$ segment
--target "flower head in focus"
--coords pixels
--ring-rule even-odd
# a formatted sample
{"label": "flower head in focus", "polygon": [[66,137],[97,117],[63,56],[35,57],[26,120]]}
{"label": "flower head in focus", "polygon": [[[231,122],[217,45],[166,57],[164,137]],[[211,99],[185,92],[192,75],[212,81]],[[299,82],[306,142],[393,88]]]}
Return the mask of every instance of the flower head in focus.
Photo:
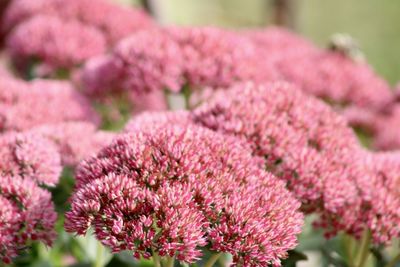
{"label": "flower head in focus", "polygon": [[77,170],[77,187],[72,199],[72,209],[67,214],[66,229],[70,232],[85,233],[90,226],[94,227],[97,238],[115,252],[122,250],[132,250],[136,256],[151,257],[151,249],[162,255],[174,256],[179,260],[186,262],[194,262],[201,254],[200,247],[210,244],[211,250],[232,253],[236,263],[244,263],[248,266],[260,266],[268,264],[279,266],[279,258],[287,257],[286,251],[294,247],[296,243],[296,234],[300,232],[303,217],[297,210],[299,204],[284,187],[282,182],[260,169],[261,159],[252,156],[248,146],[235,138],[224,136],[197,126],[174,126],[154,123],[154,128],[145,128],[141,131],[132,131],[115,139],[112,144],[102,150],[94,157],[82,163]]}

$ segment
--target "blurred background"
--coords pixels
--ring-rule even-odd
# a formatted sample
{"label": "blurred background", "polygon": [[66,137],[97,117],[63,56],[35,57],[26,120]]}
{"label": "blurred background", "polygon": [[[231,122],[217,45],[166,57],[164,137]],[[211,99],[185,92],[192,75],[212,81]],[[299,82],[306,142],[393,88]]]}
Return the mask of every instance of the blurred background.
{"label": "blurred background", "polygon": [[[348,33],[355,39],[371,65],[393,85],[400,80],[400,0],[286,0],[290,7],[290,18],[285,20],[291,28],[312,40],[320,46],[326,46],[331,36],[336,33]],[[150,0],[146,1],[140,0],[114,0],[128,4],[134,4],[138,5],[147,4],[160,22],[167,25],[173,24],[182,25],[217,25],[227,27],[260,27],[271,24],[276,18],[276,11],[279,7],[280,0]]]}

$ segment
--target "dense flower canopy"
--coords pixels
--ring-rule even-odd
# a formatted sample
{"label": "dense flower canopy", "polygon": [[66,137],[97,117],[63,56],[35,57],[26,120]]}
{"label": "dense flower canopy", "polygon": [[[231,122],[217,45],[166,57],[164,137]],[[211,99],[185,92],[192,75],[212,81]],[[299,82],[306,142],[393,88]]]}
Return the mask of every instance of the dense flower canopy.
{"label": "dense flower canopy", "polygon": [[27,20],[17,26],[10,34],[7,39],[7,47],[17,67],[22,70],[26,69],[36,61],[39,61],[40,67],[51,69],[63,68],[68,69],[83,63],[86,60],[96,55],[101,54],[106,51],[106,45],[105,40],[100,31],[93,27],[82,24],[81,22],[72,20],[68,21],[64,21],[57,17],[45,15],[40,15]]}
{"label": "dense flower canopy", "polygon": [[51,199],[51,194],[37,185],[34,180],[27,178],[23,178],[17,175],[12,176],[0,174],[0,259],[6,263],[10,263],[12,258],[18,255],[18,253],[33,241],[40,241],[48,245],[51,244],[56,235],[53,229],[56,218],[56,214]]}
{"label": "dense flower canopy", "polygon": [[134,251],[135,255],[149,257],[152,249],[162,255],[176,256],[180,260],[193,263],[201,254],[199,248],[208,244],[212,250],[232,253],[236,263],[251,266],[280,265],[280,259],[286,256],[286,251],[296,245],[296,234],[300,232],[303,217],[297,210],[299,204],[284,187],[283,183],[270,174],[260,169],[261,159],[252,156],[248,146],[234,138],[227,137],[197,126],[174,126],[154,123],[152,129],[146,128],[142,131],[132,131],[119,137],[95,156],[80,165],[77,172],[77,187],[72,199],[72,209],[67,214],[66,230],[84,235],[90,225],[94,227],[97,238],[116,252],[127,249]]}
{"label": "dense flower canopy", "polygon": [[339,50],[336,51],[324,50],[318,48],[305,39],[282,28],[271,27],[266,29],[258,30],[251,30],[244,33],[258,48],[264,55],[264,61],[271,61],[280,78],[293,83],[306,92],[324,99],[331,103],[341,106],[346,105],[353,105],[378,111],[386,106],[392,99],[393,95],[387,82],[382,79],[374,72],[370,66],[365,63],[355,61],[344,52]]}
{"label": "dense flower canopy", "polygon": [[28,132],[34,134],[42,136],[53,142],[56,147],[57,147],[64,165],[75,166],[82,160],[94,154],[104,146],[110,143],[116,134],[115,133],[98,130],[95,125],[87,122],[65,122],[61,123],[40,125],[29,130]]}
{"label": "dense flower canopy", "polygon": [[[345,119],[336,114],[331,108],[321,101],[307,95],[288,83],[278,83],[255,85],[251,83],[239,84],[235,86],[230,90],[219,94],[212,100],[196,109],[192,115],[195,122],[225,134],[234,135],[248,141],[255,154],[264,158],[266,169],[288,182],[288,187],[303,203],[303,210],[308,211],[316,211],[332,213],[349,224],[349,220],[354,220],[348,212],[350,206],[356,209],[359,202],[357,190],[354,180],[359,174],[357,170],[352,170],[353,154],[360,149],[357,139],[353,132],[348,126]],[[338,223],[334,227],[347,227]]]}
{"label": "dense flower canopy", "polygon": [[41,241],[49,246],[55,237],[55,233],[53,229],[56,218],[56,214],[51,199],[51,193],[39,187],[41,185],[54,186],[58,181],[61,170],[60,157],[54,145],[46,139],[37,135],[16,133],[8,133],[0,136],[0,242],[0,259],[6,263],[10,263],[11,259],[33,241]]}
{"label": "dense flower canopy", "polygon": [[400,236],[400,229],[399,225],[400,217],[400,203],[399,196],[400,192],[398,187],[400,176],[400,155],[399,151],[393,151],[389,152],[382,152],[376,153],[366,152],[365,164],[370,173],[369,174],[371,178],[365,183],[359,185],[363,195],[363,211],[362,216],[359,221],[366,221],[369,228],[376,243],[386,244],[395,238]]}
{"label": "dense flower canopy", "polygon": [[249,79],[260,81],[271,79],[278,76],[273,69],[273,65],[268,61],[260,61],[258,51],[251,41],[232,32],[210,27],[206,28],[186,28],[172,27],[170,28],[145,30],[132,35],[122,40],[113,50],[111,54],[94,58],[87,63],[81,74],[81,81],[86,92],[93,95],[103,94],[112,90],[134,91],[140,93],[161,90],[168,90],[175,93],[180,92],[186,85],[192,90],[207,87],[227,87],[238,81],[245,81]]}
{"label": "dense flower canopy", "polygon": [[[102,59],[96,59],[95,63],[88,63],[88,69],[83,71],[83,82],[87,81],[85,88],[90,91],[99,91],[99,87],[104,90],[111,90],[109,89],[132,91],[140,93],[168,89],[175,92],[180,90],[182,86],[182,76],[184,62],[178,46],[163,30],[150,30],[136,33],[121,41],[114,49],[110,57]],[[103,78],[98,76],[105,72],[110,73]],[[112,88],[107,88],[110,83]]]}
{"label": "dense flower canopy", "polygon": [[[336,237],[332,242],[321,242],[317,253],[328,254],[327,264],[363,267],[369,264],[368,255],[374,254],[376,265],[394,266],[400,258],[400,254],[389,263],[392,242],[400,237],[400,151],[394,150],[400,148],[400,84],[391,90],[389,84],[374,71],[353,39],[345,34],[335,34],[325,50],[285,28],[235,29],[201,27],[164,26],[139,9],[118,4],[112,0],[3,0],[9,5],[0,4],[0,263],[20,265],[18,260],[30,258],[27,264],[71,265],[115,266],[122,260],[120,252],[127,251],[139,260],[148,259],[156,266],[188,265],[257,267],[290,265],[298,259],[297,237],[301,232],[305,215],[310,217],[314,228],[321,228],[326,239]],[[143,1],[150,12],[162,21],[159,6],[150,1]],[[48,255],[36,241],[50,246],[55,240],[55,249]],[[99,242],[95,256],[92,246],[81,245],[81,240]],[[101,244],[117,255],[107,258]],[[76,240],[73,235],[93,234]],[[32,245],[32,252],[27,258],[24,254]],[[63,223],[69,237],[58,226]],[[62,235],[56,240],[55,228]],[[299,240],[309,240],[308,233]]]}
{"label": "dense flower canopy", "polygon": [[82,23],[96,28],[102,32],[108,44],[113,44],[119,40],[135,31],[149,27],[153,27],[153,22],[151,18],[141,10],[120,6],[106,0],[37,0],[33,1],[29,0],[13,0],[11,4],[8,8],[4,17],[3,24],[3,30],[8,31],[31,17],[38,15],[48,15],[55,16],[65,21],[72,20],[78,20]]}
{"label": "dense flower canopy", "polygon": [[99,120],[98,116],[91,107],[89,101],[76,90],[69,82],[50,80],[35,80],[31,82],[26,82],[19,80],[7,78],[2,78],[0,81],[0,131],[15,130],[17,131],[26,130],[42,124],[49,124],[70,121],[89,121],[98,124]]}
{"label": "dense flower canopy", "polygon": [[0,136],[0,156],[1,160],[0,165],[0,176],[9,176],[14,177],[16,176],[35,181],[39,184],[52,185],[57,184],[61,171],[60,156],[55,146],[48,140],[40,136],[31,134],[8,133]]}
{"label": "dense flower canopy", "polygon": [[124,128],[124,132],[138,132],[151,129],[155,126],[159,127],[162,125],[166,126],[171,125],[178,125],[187,126],[192,123],[189,111],[180,110],[178,111],[174,111],[152,112],[144,112],[134,117],[128,121]]}

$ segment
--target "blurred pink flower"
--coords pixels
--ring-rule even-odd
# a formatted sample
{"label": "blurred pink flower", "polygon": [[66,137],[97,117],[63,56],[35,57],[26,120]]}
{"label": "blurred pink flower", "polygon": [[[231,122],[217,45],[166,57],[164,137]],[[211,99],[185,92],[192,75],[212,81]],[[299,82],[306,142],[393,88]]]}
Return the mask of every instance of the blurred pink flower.
{"label": "blurred pink flower", "polygon": [[17,67],[22,70],[26,70],[33,63],[37,61],[42,68],[49,68],[53,70],[60,68],[64,68],[68,69],[79,65],[89,58],[104,52],[106,48],[105,41],[100,31],[93,27],[85,25],[78,21],[71,20],[65,21],[55,16],[39,15],[27,20],[20,24],[11,32],[7,38],[7,47]]}
{"label": "blurred pink flower", "polygon": [[75,166],[82,160],[98,152],[103,147],[109,144],[115,136],[115,133],[97,130],[96,126],[87,122],[63,122],[65,123],[49,124],[45,124],[31,129],[27,132],[45,137],[54,143],[58,150],[61,156],[62,162],[64,165]]}
{"label": "blurred pink flower", "polygon": [[182,110],[180,111],[174,111],[152,112],[144,112],[140,114],[135,116],[126,123],[124,130],[125,133],[134,132],[147,131],[155,127],[165,126],[172,125],[180,125],[184,127],[190,125],[192,122],[190,118],[190,112]]}
{"label": "blurred pink flower", "polygon": [[256,85],[252,83],[238,84],[228,91],[222,92],[209,102],[194,110],[193,115],[194,122],[225,134],[237,136],[250,144],[255,154],[264,158],[266,170],[270,171],[287,182],[288,187],[303,204],[303,210],[307,212],[326,212],[347,220],[353,220],[348,212],[350,208],[356,209],[360,201],[354,180],[359,173],[353,170],[353,153],[360,150],[358,141],[352,130],[348,126],[345,119],[336,114],[329,106],[317,99],[303,93],[297,88],[285,83],[280,82],[261,85]]}
{"label": "blurred pink flower", "polygon": [[258,64],[259,58],[257,58],[255,46],[247,39],[233,32],[226,30],[210,27],[198,28],[192,27],[182,28],[175,27],[167,29],[168,32],[179,45],[184,58],[185,66],[184,72],[185,82],[193,89],[205,87],[226,87],[237,81],[249,80],[259,74]]}
{"label": "blurred pink flower", "polygon": [[152,92],[137,94],[133,92],[129,95],[130,100],[133,105],[133,109],[135,114],[137,114],[146,111],[165,111],[169,109],[165,92],[161,91],[154,91]]}
{"label": "blurred pink flower", "polygon": [[32,179],[25,179],[17,175],[13,176],[5,175],[0,175],[0,241],[0,259],[6,263],[10,263],[12,258],[18,255],[18,253],[33,241],[39,241],[51,246],[56,234],[53,228],[57,217],[51,199],[51,194],[47,191],[41,188]]}
{"label": "blurred pink flower", "polygon": [[332,104],[340,106],[346,105],[353,105],[377,111],[384,108],[391,101],[393,96],[387,83],[372,70],[371,66],[353,60],[343,52],[339,51],[334,52],[320,49],[304,38],[282,28],[271,27],[265,29],[244,31],[243,34],[249,38],[257,47],[259,51],[261,60],[270,62],[280,78],[286,80],[295,84],[306,92],[321,98]]}
{"label": "blurred pink flower", "polygon": [[48,140],[40,136],[32,134],[14,133],[7,133],[0,136],[0,158],[2,159],[0,163],[0,176],[4,176],[8,175],[13,177],[18,176],[35,181],[40,184],[51,186],[57,185],[62,169],[60,160],[60,156],[55,146]]}
{"label": "blurred pink flower", "polygon": [[283,56],[283,60],[278,64],[278,68],[286,80],[294,83],[307,92],[327,100],[328,102],[342,106],[353,105],[378,111],[385,108],[392,100],[393,95],[386,81],[373,72],[370,66],[364,63],[358,63],[339,52],[321,51],[317,53],[294,57],[287,57]]}
{"label": "blurred pink flower", "polygon": [[[112,52],[110,57],[106,57],[98,59],[93,63],[89,61],[87,69],[83,70],[82,77],[84,83],[83,90],[90,92],[102,93],[100,87],[102,91],[117,90],[121,90],[132,91],[138,93],[143,93],[167,89],[176,92],[180,91],[183,84],[182,74],[184,62],[178,46],[163,30],[149,30],[136,33],[118,43]],[[104,73],[106,77],[98,77]],[[101,80],[96,81],[97,78]]]}
{"label": "blurred pink flower", "polygon": [[400,193],[398,185],[400,177],[400,155],[399,151],[392,151],[394,152],[367,153],[365,164],[368,169],[371,173],[371,178],[364,184],[359,186],[363,194],[363,204],[364,210],[360,221],[366,221],[374,239],[375,243],[382,244],[387,244],[392,240],[400,236],[400,198],[399,200]]}
{"label": "blurred pink flower", "polygon": [[83,89],[87,93],[94,95],[100,95],[112,91],[119,91],[123,90],[139,92],[157,91],[167,89],[175,93],[180,92],[186,84],[192,90],[207,87],[226,87],[237,81],[242,81],[250,79],[261,81],[276,78],[277,74],[270,63],[259,59],[258,50],[248,39],[230,31],[214,28],[175,28],[153,29],[139,32],[121,41],[112,52],[111,55],[98,57],[89,61],[80,75]]}
{"label": "blurred pink flower", "polygon": [[385,114],[380,114],[370,121],[371,124],[375,126],[374,136],[373,147],[380,150],[391,150],[400,149],[400,104],[396,103],[390,107],[389,111]]}
{"label": "blurred pink flower", "polygon": [[260,169],[261,159],[253,157],[248,146],[235,138],[224,136],[203,128],[194,126],[172,126],[154,123],[154,127],[138,132],[132,131],[115,139],[112,144],[99,152],[97,156],[83,162],[77,169],[77,188],[72,198],[72,210],[67,213],[66,229],[70,232],[85,233],[90,226],[94,227],[97,238],[115,252],[122,250],[133,250],[135,256],[151,257],[149,251],[152,249],[162,255],[176,256],[179,261],[192,262],[199,258],[201,252],[199,248],[209,244],[212,250],[231,253],[236,263],[248,266],[257,266],[271,264],[279,266],[279,258],[287,257],[287,251],[296,245],[296,235],[301,231],[302,215],[297,210],[299,204],[285,188],[283,183]]}
{"label": "blurred pink flower", "polygon": [[45,80],[35,80],[31,82],[26,82],[19,80],[4,78],[0,80],[0,131],[13,130],[22,131],[43,124],[49,124],[70,121],[89,121],[98,124],[100,119],[90,105],[89,101],[76,90],[73,87],[70,83],[61,81]]}
{"label": "blurred pink flower", "polygon": [[119,40],[136,31],[145,28],[154,27],[154,23],[150,17],[140,9],[137,9],[121,6],[106,0],[70,0],[66,1],[60,0],[14,0],[7,10],[3,22],[3,30],[8,31],[31,17],[38,15],[48,15],[57,17],[62,20],[78,20],[85,25],[94,27],[101,31],[108,45],[112,45]]}

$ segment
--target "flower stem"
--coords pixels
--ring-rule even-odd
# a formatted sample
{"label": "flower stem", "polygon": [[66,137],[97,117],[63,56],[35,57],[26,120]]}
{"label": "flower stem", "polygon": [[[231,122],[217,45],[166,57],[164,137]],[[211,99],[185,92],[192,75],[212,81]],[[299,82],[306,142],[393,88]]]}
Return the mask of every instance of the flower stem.
{"label": "flower stem", "polygon": [[210,258],[206,263],[204,266],[205,267],[211,267],[215,264],[218,259],[222,254],[223,253],[216,253],[218,254],[213,254]]}
{"label": "flower stem", "polygon": [[396,257],[391,260],[385,267],[395,267],[396,265],[396,263],[400,262],[400,252]]}
{"label": "flower stem", "polygon": [[189,85],[185,85],[182,90],[182,93],[184,97],[185,101],[185,109],[188,110],[190,109],[190,101],[191,91]]}
{"label": "flower stem", "polygon": [[153,251],[153,256],[152,254],[154,266],[157,267],[161,267],[160,257],[159,257],[158,253]]}
{"label": "flower stem", "polygon": [[168,257],[167,260],[166,267],[173,267],[174,265],[174,257]]}
{"label": "flower stem", "polygon": [[342,243],[347,261],[349,267],[355,267],[354,256],[354,243],[353,239],[349,236],[345,234],[342,237]]}
{"label": "flower stem", "polygon": [[94,267],[102,267],[104,266],[103,261],[103,255],[104,249],[103,245],[99,242],[97,242],[96,251],[96,258],[94,263]]}
{"label": "flower stem", "polygon": [[371,232],[368,230],[366,230],[362,238],[360,249],[357,256],[357,267],[364,267],[366,260],[368,259],[370,246],[371,238]]}

